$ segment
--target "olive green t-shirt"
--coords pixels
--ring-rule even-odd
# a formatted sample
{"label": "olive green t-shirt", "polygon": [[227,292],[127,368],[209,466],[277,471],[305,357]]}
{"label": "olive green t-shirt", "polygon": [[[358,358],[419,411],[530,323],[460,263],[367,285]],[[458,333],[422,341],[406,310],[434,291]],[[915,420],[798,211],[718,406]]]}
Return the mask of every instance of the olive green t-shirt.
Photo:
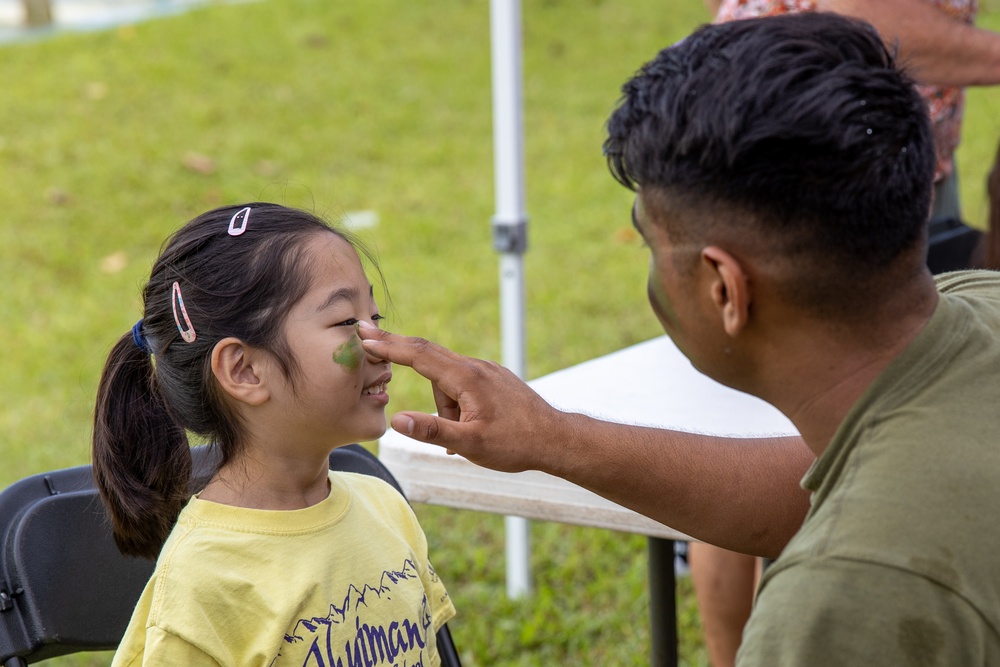
{"label": "olive green t-shirt", "polygon": [[737,661],[739,666],[916,665],[1000,665],[1000,272],[958,272],[938,277],[941,298],[932,318],[915,340],[884,370],[852,408],[829,445],[804,478],[803,487],[812,492],[812,505],[804,525],[764,576]]}

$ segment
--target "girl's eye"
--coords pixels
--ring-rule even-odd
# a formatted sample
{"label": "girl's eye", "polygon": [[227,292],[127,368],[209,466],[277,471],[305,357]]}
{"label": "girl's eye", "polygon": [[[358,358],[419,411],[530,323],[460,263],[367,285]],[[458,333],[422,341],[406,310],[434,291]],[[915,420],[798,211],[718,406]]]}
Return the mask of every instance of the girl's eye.
{"label": "girl's eye", "polygon": [[[354,326],[358,324],[359,320],[355,318],[351,318],[333,325],[336,326]],[[375,313],[371,318],[372,322],[377,323],[385,318],[379,314]]]}

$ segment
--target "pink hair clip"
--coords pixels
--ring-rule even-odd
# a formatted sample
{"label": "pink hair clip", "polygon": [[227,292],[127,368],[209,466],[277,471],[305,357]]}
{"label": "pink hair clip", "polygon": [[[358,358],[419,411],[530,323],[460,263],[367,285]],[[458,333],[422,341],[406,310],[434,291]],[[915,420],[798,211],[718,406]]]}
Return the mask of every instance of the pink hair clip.
{"label": "pink hair clip", "polygon": [[251,209],[250,207],[245,207],[234,214],[230,221],[228,229],[228,234],[232,236],[238,236],[242,234],[246,231],[250,215]]}
{"label": "pink hair clip", "polygon": [[[188,343],[194,342],[196,338],[196,334],[188,314],[185,307],[179,283],[175,281],[172,286],[172,303],[174,319],[183,340]],[[178,306],[187,328],[182,325],[178,312]]]}

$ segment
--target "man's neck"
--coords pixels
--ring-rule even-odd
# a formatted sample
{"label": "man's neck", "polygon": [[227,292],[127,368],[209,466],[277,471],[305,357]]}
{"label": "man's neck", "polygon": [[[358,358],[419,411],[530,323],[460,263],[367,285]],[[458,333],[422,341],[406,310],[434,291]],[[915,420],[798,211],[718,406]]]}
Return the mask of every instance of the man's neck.
{"label": "man's neck", "polygon": [[811,450],[818,456],[824,452],[848,412],[873,382],[903,351],[927,325],[937,305],[938,295],[929,274],[911,292],[911,298],[894,298],[895,307],[887,307],[877,323],[858,329],[843,329],[808,320],[799,330],[789,331],[784,345],[774,345],[775,359],[770,360],[774,371],[762,391],[754,393],[773,404],[792,421]]}

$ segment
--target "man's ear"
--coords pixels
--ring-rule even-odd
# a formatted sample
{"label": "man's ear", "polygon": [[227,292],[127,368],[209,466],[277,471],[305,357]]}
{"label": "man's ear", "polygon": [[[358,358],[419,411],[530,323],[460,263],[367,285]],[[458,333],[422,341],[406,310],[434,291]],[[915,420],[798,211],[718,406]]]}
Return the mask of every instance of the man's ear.
{"label": "man's ear", "polygon": [[237,338],[228,337],[219,341],[213,349],[211,360],[213,373],[223,390],[238,401],[251,405],[261,405],[269,399],[269,391],[261,372],[264,359],[261,352],[248,346]]}
{"label": "man's ear", "polygon": [[712,301],[719,313],[726,333],[733,338],[739,335],[748,324],[752,295],[750,281],[739,261],[726,251],[716,246],[705,246],[701,252],[701,259],[709,270],[710,289]]}

